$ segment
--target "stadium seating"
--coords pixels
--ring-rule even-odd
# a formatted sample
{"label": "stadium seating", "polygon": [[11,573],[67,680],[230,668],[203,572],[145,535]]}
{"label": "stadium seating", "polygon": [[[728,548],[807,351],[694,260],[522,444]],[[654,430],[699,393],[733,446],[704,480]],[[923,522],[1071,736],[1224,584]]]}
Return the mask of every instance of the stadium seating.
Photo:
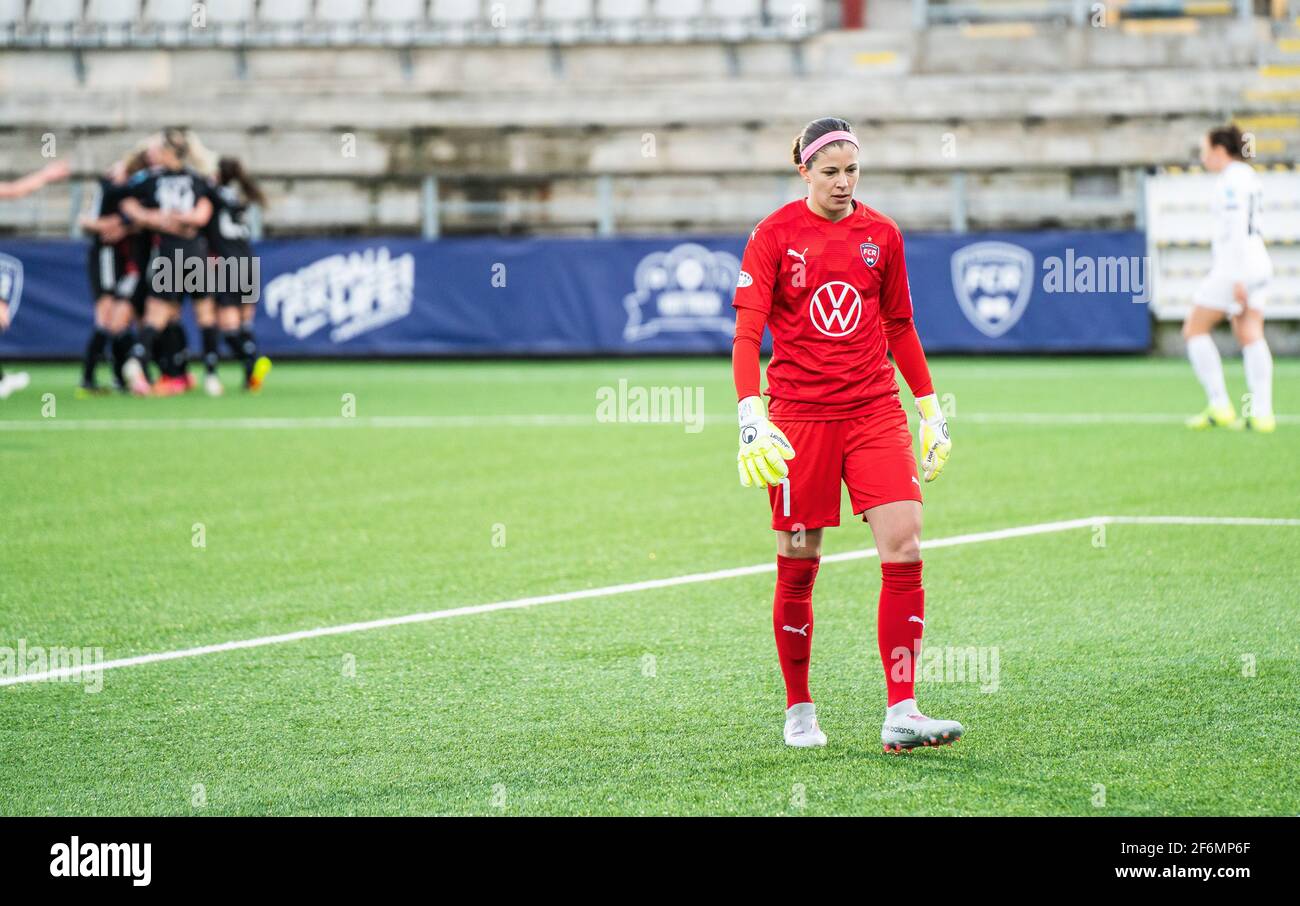
{"label": "stadium seating", "polygon": [[[853,118],[864,136],[866,192],[910,229],[1133,227],[1141,216],[1144,170],[1194,163],[1197,137],[1230,109],[1257,134],[1260,164],[1292,162],[1299,148],[1300,36],[1293,26],[1210,17],[1178,33],[1041,24],[1004,32],[936,25],[923,30],[810,31],[795,43],[778,37],[677,41],[664,32],[666,17],[701,9],[735,24],[789,7],[756,0],[536,0],[507,7],[507,22],[526,36],[564,33],[573,43],[499,45],[484,4],[431,0],[316,0],[313,20],[298,22],[266,2],[212,0],[207,31],[228,31],[217,46],[186,50],[180,35],[190,32],[188,0],[89,0],[85,29],[116,27],[150,43],[125,49],[85,44],[80,59],[61,47],[0,54],[6,132],[0,133],[0,172],[22,173],[45,131],[74,137],[78,173],[92,175],[146,133],[165,124],[188,123],[215,149],[237,153],[266,178],[272,201],[265,223],[270,233],[347,230],[417,232],[426,177],[437,177],[440,230],[591,232],[602,225],[627,232],[671,232],[693,222],[723,232],[742,230],[800,185],[787,166],[790,139],[816,108]],[[52,188],[38,207],[11,206],[6,216],[52,236],[68,233],[71,198]],[[272,26],[280,30],[273,46],[247,44],[238,56],[221,45]],[[357,157],[344,159],[336,150],[341,131],[357,136]],[[402,53],[386,46],[404,36],[413,40]],[[435,47],[421,44],[424,32],[440,32]]]}
{"label": "stadium seating", "polygon": [[430,0],[430,7],[431,17],[435,23],[450,24],[454,23],[463,24],[479,20],[482,11],[481,7],[477,4],[463,2],[463,0]]}
{"label": "stadium seating", "polygon": [[86,21],[91,24],[101,26],[120,26],[139,21],[141,8],[141,0],[88,0],[85,17]]}
{"label": "stadium seating", "polygon": [[83,0],[41,0],[41,2],[32,5],[28,11],[27,20],[30,24],[47,26],[68,27],[81,20]]}
{"label": "stadium seating", "polygon": [[[1211,195],[1211,176],[1197,168],[1165,168],[1145,181],[1146,228],[1151,266],[1159,274],[1151,307],[1158,318],[1180,321],[1191,304],[1195,288],[1209,267],[1208,246],[1214,227],[1208,202]],[[1263,197],[1260,215],[1261,232],[1269,247],[1275,273],[1268,304],[1270,318],[1300,318],[1300,167],[1259,167]]]}
{"label": "stadium seating", "polygon": [[361,21],[365,18],[368,4],[365,0],[317,0],[315,7],[315,17],[317,21],[325,23],[353,23]]}
{"label": "stadium seating", "polygon": [[[277,0],[273,3],[262,3],[258,5],[257,17],[258,23],[284,26],[301,26],[309,20],[313,11],[313,0]],[[252,5],[246,0],[224,0],[233,7],[246,7]],[[244,9],[239,9],[238,21],[247,21],[247,16],[242,15]]]}

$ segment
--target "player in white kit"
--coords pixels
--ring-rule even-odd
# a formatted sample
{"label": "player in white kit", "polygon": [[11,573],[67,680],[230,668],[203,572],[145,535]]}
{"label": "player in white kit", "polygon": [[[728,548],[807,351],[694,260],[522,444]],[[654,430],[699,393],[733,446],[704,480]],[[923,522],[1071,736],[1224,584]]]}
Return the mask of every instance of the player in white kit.
{"label": "player in white kit", "polygon": [[[1272,432],[1276,423],[1272,406],[1272,358],[1263,334],[1264,304],[1273,269],[1262,238],[1259,221],[1262,198],[1259,178],[1254,169],[1243,160],[1243,135],[1236,126],[1212,129],[1202,141],[1201,160],[1207,171],[1217,175],[1212,208],[1215,224],[1211,247],[1212,267],[1197,289],[1192,309],[1182,326],[1188,355],[1195,373],[1207,394],[1206,410],[1186,422],[1190,428],[1230,427]],[[1224,317],[1230,317],[1233,332],[1241,347],[1249,394],[1243,402],[1242,417],[1239,421],[1226,389],[1220,356],[1210,333]]]}

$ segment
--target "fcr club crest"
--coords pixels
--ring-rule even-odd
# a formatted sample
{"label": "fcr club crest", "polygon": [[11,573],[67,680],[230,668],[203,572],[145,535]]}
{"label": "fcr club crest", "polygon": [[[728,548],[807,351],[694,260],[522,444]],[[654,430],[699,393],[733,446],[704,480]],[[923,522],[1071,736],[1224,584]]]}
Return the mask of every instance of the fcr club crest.
{"label": "fcr club crest", "polygon": [[1027,306],[1032,291],[1035,262],[1032,253],[1017,245],[994,240],[967,245],[953,253],[951,263],[953,289],[961,309],[973,326],[988,337],[995,338],[1004,334],[1019,321]]}
{"label": "fcr club crest", "polygon": [[879,257],[880,250],[878,245],[870,242],[860,244],[860,252],[865,263],[869,267],[874,267]]}
{"label": "fcr club crest", "polygon": [[0,301],[8,304],[10,321],[12,322],[17,313],[20,304],[23,285],[23,267],[19,260],[9,255],[0,253]]}

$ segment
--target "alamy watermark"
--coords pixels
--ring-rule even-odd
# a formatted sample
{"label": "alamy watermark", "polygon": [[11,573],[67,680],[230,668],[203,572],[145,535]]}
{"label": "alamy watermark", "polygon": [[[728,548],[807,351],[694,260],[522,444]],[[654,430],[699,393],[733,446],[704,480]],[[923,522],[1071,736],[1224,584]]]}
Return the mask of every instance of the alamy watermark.
{"label": "alamy watermark", "polygon": [[156,294],[189,294],[193,299],[222,294],[238,294],[246,304],[254,304],[260,299],[260,258],[256,256],[186,256],[178,248],[171,256],[159,255],[153,261],[149,285]]}
{"label": "alamy watermark", "polygon": [[899,646],[891,654],[890,676],[897,682],[956,683],[977,683],[983,693],[994,693],[999,689],[1000,655],[998,647],[924,646],[914,658],[911,648]]}
{"label": "alamy watermark", "polygon": [[1125,293],[1130,295],[1132,303],[1145,304],[1150,302],[1150,262],[1147,256],[1098,256],[1076,255],[1073,248],[1067,248],[1065,257],[1049,256],[1043,260],[1042,289],[1048,293]]}
{"label": "alamy watermark", "polygon": [[684,425],[686,433],[698,433],[704,428],[704,386],[687,387],[651,386],[630,385],[626,379],[620,379],[617,386],[602,386],[596,390],[596,418],[598,422],[643,423],[680,423]]}
{"label": "alamy watermark", "polygon": [[0,680],[11,680],[6,685],[23,681],[23,677],[33,677],[29,682],[46,681],[81,683],[86,693],[97,693],[103,690],[103,673],[104,653],[102,647],[37,646],[28,644],[26,638],[19,638],[16,647],[0,646]]}

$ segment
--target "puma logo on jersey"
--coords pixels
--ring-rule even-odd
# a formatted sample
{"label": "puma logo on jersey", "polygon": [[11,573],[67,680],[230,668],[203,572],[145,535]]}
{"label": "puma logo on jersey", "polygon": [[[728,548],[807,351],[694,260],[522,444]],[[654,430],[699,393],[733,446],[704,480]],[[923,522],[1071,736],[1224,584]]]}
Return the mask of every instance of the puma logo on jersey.
{"label": "puma logo on jersey", "polygon": [[921,624],[922,628],[924,628],[924,620],[914,615],[908,617],[908,622],[915,622]]}
{"label": "puma logo on jersey", "polygon": [[807,623],[801,628],[796,628],[789,625],[783,625],[783,630],[802,635],[807,637],[807,629],[811,625]]}
{"label": "puma logo on jersey", "polygon": [[803,249],[803,253],[795,252],[793,249],[787,248],[787,253],[788,255],[799,259],[802,263],[807,264],[805,257],[808,248]]}

